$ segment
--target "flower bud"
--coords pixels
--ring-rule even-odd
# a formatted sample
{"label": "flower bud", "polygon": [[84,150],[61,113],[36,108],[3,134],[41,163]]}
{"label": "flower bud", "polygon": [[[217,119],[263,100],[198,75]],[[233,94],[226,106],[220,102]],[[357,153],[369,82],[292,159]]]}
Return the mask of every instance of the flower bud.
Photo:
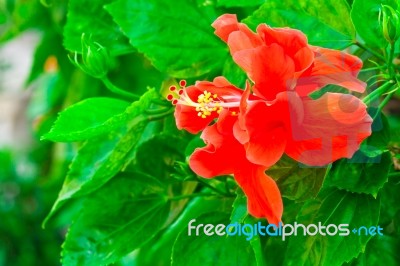
{"label": "flower bud", "polygon": [[380,23],[382,27],[383,36],[388,42],[392,44],[399,38],[400,34],[400,16],[399,12],[395,10],[390,6],[386,5],[382,5],[382,8],[380,9],[379,18]]}
{"label": "flower bud", "polygon": [[107,48],[101,45],[97,42],[94,42],[90,40],[86,40],[84,34],[82,34],[82,48],[81,63],[78,59],[78,54],[76,51],[73,60],[70,58],[73,64],[80,68],[83,71],[89,75],[100,79],[106,76],[110,68],[111,62],[110,56]]}

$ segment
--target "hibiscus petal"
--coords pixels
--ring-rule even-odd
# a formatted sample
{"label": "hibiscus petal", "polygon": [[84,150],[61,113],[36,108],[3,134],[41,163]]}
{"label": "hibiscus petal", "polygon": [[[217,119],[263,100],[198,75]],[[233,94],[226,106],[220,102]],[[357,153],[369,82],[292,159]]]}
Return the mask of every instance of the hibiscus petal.
{"label": "hibiscus petal", "polygon": [[246,143],[246,155],[248,160],[254,163],[269,167],[273,165],[280,159],[284,152],[286,144],[287,134],[294,125],[301,124],[303,117],[303,111],[301,101],[294,92],[285,92],[277,95],[277,99],[273,102],[257,101],[249,104],[247,112],[245,116],[245,125],[249,138],[248,143]]}
{"label": "hibiscus petal", "polygon": [[191,169],[198,175],[202,177],[209,178],[215,177],[215,176],[232,174],[234,170],[234,166],[229,158],[234,150],[230,149],[226,146],[218,150],[213,144],[209,144],[203,148],[198,148],[194,151],[189,160],[189,164]]}
{"label": "hibiscus petal", "polygon": [[193,108],[195,107],[178,104],[176,107],[174,114],[176,122],[176,125],[179,130],[184,129],[193,134],[196,134],[202,130],[208,125],[216,118],[219,116],[215,113],[211,114],[211,115],[204,118],[198,116],[198,112]]}
{"label": "hibiscus petal", "polygon": [[253,134],[250,139],[246,146],[247,158],[251,162],[264,165],[269,167],[275,164],[281,157],[283,155],[286,144],[286,130],[282,127],[275,127],[265,131],[261,134],[257,135]]}
{"label": "hibiscus petal", "polygon": [[294,74],[294,64],[292,59],[286,55],[282,47],[276,44],[273,44],[269,46],[260,46],[254,49],[236,52],[233,56],[234,61],[246,71],[249,77],[255,84],[253,89],[255,94],[258,96],[268,100],[274,100],[276,96],[279,92],[290,90],[295,83]]}
{"label": "hibiscus petal", "polygon": [[358,149],[361,142],[371,134],[371,127],[372,119],[367,113],[365,104],[360,100],[354,96],[346,94],[334,93],[326,93],[321,98],[314,100],[303,97],[304,115],[303,124],[293,124],[292,128],[285,151],[287,155],[300,162],[308,165],[317,166],[322,166],[344,157],[351,158]]}
{"label": "hibiscus petal", "polygon": [[366,84],[358,79],[357,76],[362,66],[362,61],[357,57],[340,51],[317,47],[312,47],[315,57],[313,65],[300,76],[297,82],[296,90],[300,96],[305,96],[312,92],[329,84],[339,85],[352,91],[360,92],[361,93],[365,91]]}
{"label": "hibiscus petal", "polygon": [[305,70],[313,63],[314,55],[308,44],[307,38],[301,31],[293,29],[287,28],[272,28],[264,24],[260,24],[257,28],[257,32],[262,39],[265,44],[268,45],[275,43],[282,47],[287,55],[293,59],[295,66],[295,72],[301,72]]}
{"label": "hibiscus petal", "polygon": [[244,144],[249,141],[249,136],[246,129],[245,122],[245,115],[247,111],[247,103],[249,99],[254,97],[250,97],[251,95],[251,86],[249,82],[250,81],[246,81],[246,88],[242,95],[240,102],[238,121],[236,121],[233,127],[233,133],[235,138],[242,144]]}
{"label": "hibiscus petal", "polygon": [[238,165],[241,161],[245,160],[245,153],[244,148],[233,136],[233,126],[237,121],[237,116],[232,116],[229,110],[224,109],[221,113],[217,123],[214,124],[205,128],[201,136],[207,145],[206,147],[196,149],[191,156],[189,160],[189,164],[192,170],[197,174],[203,177],[209,178],[220,175],[232,174],[234,171],[234,167]]}
{"label": "hibiscus petal", "polygon": [[230,14],[224,14],[219,17],[214,21],[212,25],[215,29],[215,34],[219,37],[225,42],[229,42],[228,41],[232,34],[240,34],[241,38],[236,40],[240,41],[236,43],[236,46],[241,46],[240,42],[241,43],[248,42],[253,48],[262,44],[261,38],[257,34],[250,30],[246,24],[238,23],[236,15]]}
{"label": "hibiscus petal", "polygon": [[233,31],[237,31],[239,30],[238,23],[236,15],[232,14],[224,14],[219,17],[213,22],[211,26],[216,29],[215,30],[215,34],[219,37],[226,42],[227,42],[229,36]]}
{"label": "hibiscus petal", "polygon": [[[227,80],[223,77],[216,77],[213,82],[206,81],[202,81],[196,82],[195,86],[190,86],[185,89],[186,94],[193,102],[197,103],[198,96],[206,91],[216,95],[222,99],[225,96],[230,96],[232,100],[236,99],[240,99],[243,91],[239,89],[233,85]],[[193,134],[196,134],[202,130],[214,120],[218,116],[217,112],[213,112],[205,118],[198,116],[198,112],[194,106],[190,105],[186,105],[183,103],[177,103],[174,115],[176,119],[176,124],[178,129],[184,129]]]}
{"label": "hibiscus petal", "polygon": [[[232,84],[224,77],[220,76],[215,78],[214,78],[213,82],[205,81],[197,81],[195,85],[202,94],[205,91],[211,92],[212,94],[216,94],[221,97],[226,96],[237,96],[239,99],[243,92],[243,91]],[[196,95],[196,100],[198,95]]]}
{"label": "hibiscus petal", "polygon": [[265,167],[264,167],[247,162],[244,162],[240,165],[238,165],[234,173],[235,179],[247,197],[248,212],[252,215],[258,218],[262,218],[265,217],[269,223],[278,225],[281,220],[283,209],[283,203],[279,189],[276,183],[272,178],[265,174]]}

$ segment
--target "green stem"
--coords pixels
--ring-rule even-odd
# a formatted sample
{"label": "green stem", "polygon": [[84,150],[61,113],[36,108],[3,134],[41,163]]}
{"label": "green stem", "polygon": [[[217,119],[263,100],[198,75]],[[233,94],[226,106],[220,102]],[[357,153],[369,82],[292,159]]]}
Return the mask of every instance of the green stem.
{"label": "green stem", "polygon": [[174,108],[172,108],[167,111],[159,113],[153,115],[149,115],[148,118],[149,121],[152,121],[161,119],[173,113],[174,112]]}
{"label": "green stem", "polygon": [[367,105],[368,105],[377,98],[378,98],[383,94],[393,85],[393,81],[389,80],[391,81],[388,81],[378,88],[372,92],[363,99],[363,102]]}
{"label": "green stem", "polygon": [[353,42],[350,42],[348,43],[342,47],[337,50],[341,50],[340,51],[344,50],[349,47],[353,45]]}
{"label": "green stem", "polygon": [[389,101],[394,94],[397,90],[394,90],[390,92],[381,103],[378,108],[378,110],[382,110],[384,107]]}
{"label": "green stem", "polygon": [[228,180],[229,179],[225,178],[225,189],[227,194],[231,194],[229,187]]}
{"label": "green stem", "polygon": [[229,196],[229,194],[222,191],[212,186],[197,176],[196,175],[196,180],[200,183],[212,190],[218,193],[219,194],[226,196]]}
{"label": "green stem", "polygon": [[112,92],[127,98],[134,99],[136,100],[140,98],[140,96],[126,91],[121,89],[116,86],[105,76],[106,77],[101,78],[101,80],[107,88],[108,89]]}
{"label": "green stem", "polygon": [[395,48],[393,44],[390,44],[390,49],[388,61],[387,63],[389,67],[388,66],[390,77],[394,77],[395,75],[395,71],[393,63],[394,56],[394,52]]}
{"label": "green stem", "polygon": [[177,196],[169,198],[169,200],[173,201],[177,201],[179,200],[191,198],[198,197],[205,197],[216,196],[220,196],[212,193],[192,193],[194,194],[189,194]]}
{"label": "green stem", "polygon": [[367,51],[372,54],[376,57],[384,61],[386,61],[384,57],[385,56],[383,56],[375,51],[371,49],[363,44],[356,41],[356,42],[352,43],[355,45],[366,51]]}
{"label": "green stem", "polygon": [[389,101],[394,94],[397,90],[394,90],[390,92],[380,104],[378,107],[377,111],[374,117],[373,118],[374,121],[376,117],[377,117],[384,107]]}
{"label": "green stem", "polygon": [[390,177],[397,177],[395,178],[400,177],[400,172],[392,172],[387,175]]}
{"label": "green stem", "polygon": [[163,114],[170,111],[172,109],[170,108],[161,108],[157,109],[147,109],[145,112],[148,114],[155,115],[159,114]]}
{"label": "green stem", "polygon": [[115,52],[111,52],[111,55],[114,56],[120,56],[133,53],[137,52],[137,50],[133,48],[129,48],[131,47],[127,48],[124,49],[120,50],[119,50]]}
{"label": "green stem", "polygon": [[155,104],[167,107],[170,107],[171,106],[171,102],[161,99],[154,99],[151,101]]}
{"label": "green stem", "polygon": [[383,69],[385,67],[379,66],[375,67],[374,67],[363,69],[361,69],[360,72],[365,72],[370,71]]}

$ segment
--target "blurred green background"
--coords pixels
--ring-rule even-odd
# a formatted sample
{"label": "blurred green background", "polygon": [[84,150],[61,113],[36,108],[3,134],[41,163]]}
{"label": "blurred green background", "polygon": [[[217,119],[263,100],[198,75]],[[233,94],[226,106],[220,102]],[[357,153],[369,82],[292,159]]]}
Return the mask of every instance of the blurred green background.
{"label": "blurred green background", "polygon": [[67,145],[58,145],[39,141],[40,134],[48,130],[58,111],[66,102],[76,97],[81,97],[80,93],[94,93],[77,91],[74,95],[66,96],[68,85],[73,79],[73,69],[62,46],[62,30],[66,17],[67,1],[59,1],[48,8],[38,1],[7,1],[0,1],[0,166],[0,265],[60,265],[61,246],[66,230],[65,225],[53,225],[44,230],[40,225],[49,211],[60,189],[70,158],[65,157],[72,149]]}

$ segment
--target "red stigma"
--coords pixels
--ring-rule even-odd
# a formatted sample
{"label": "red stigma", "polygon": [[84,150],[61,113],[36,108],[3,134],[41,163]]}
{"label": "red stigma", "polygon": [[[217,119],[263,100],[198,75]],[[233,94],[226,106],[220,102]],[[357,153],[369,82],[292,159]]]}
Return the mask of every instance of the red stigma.
{"label": "red stigma", "polygon": [[174,95],[169,94],[167,96],[167,100],[171,101],[171,99],[172,101],[174,97],[172,96]]}
{"label": "red stigma", "polygon": [[186,85],[186,80],[181,80],[179,83],[179,84],[181,87],[185,87]]}
{"label": "red stigma", "polygon": [[173,105],[176,105],[178,102],[177,98],[176,100],[175,98],[172,102]]}
{"label": "red stigma", "polygon": [[178,93],[180,95],[182,95],[184,92],[183,88],[182,90],[181,88]]}
{"label": "red stigma", "polygon": [[171,92],[172,92],[176,90],[176,87],[174,86],[170,86],[169,89]]}

